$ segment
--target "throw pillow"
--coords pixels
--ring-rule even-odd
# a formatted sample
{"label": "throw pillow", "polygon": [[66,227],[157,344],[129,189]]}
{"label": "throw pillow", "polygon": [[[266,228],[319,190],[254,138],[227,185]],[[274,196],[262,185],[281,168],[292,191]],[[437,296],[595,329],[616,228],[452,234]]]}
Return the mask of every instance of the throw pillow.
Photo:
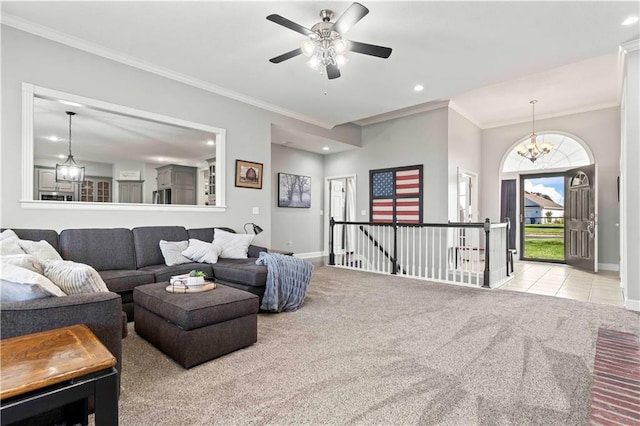
{"label": "throw pillow", "polygon": [[2,279],[0,279],[0,302],[11,302],[33,300],[51,297],[55,296],[44,289],[44,288],[37,284],[22,283],[18,283]]}
{"label": "throw pillow", "polygon": [[7,255],[26,254],[19,244],[19,238],[10,236],[0,240],[0,255],[4,256]]}
{"label": "throw pillow", "polygon": [[170,241],[160,240],[159,245],[166,264],[168,266],[170,266],[187,263],[191,263],[193,261],[181,254],[188,247],[189,243],[188,241]]}
{"label": "throw pillow", "polygon": [[216,228],[214,231],[214,243],[222,248],[219,258],[231,258],[233,259],[248,258],[248,248],[254,237],[254,235],[246,234],[238,234],[232,233]]}
{"label": "throw pillow", "polygon": [[45,276],[66,293],[70,295],[77,294],[99,292],[109,292],[108,288],[96,270],[88,265],[71,261],[59,260],[61,261],[52,261],[46,262],[44,268]]}
{"label": "throw pillow", "polygon": [[1,241],[5,239],[13,237],[15,238],[19,238],[16,233],[12,230],[10,229],[8,229],[0,233],[0,241]]}
{"label": "throw pillow", "polygon": [[[52,296],[65,296],[66,294],[52,282],[44,276],[24,268],[7,263],[2,263],[0,270],[0,280],[6,281],[11,283],[23,285],[29,288],[22,292],[22,294],[29,293],[48,294]],[[2,294],[4,292],[5,283],[3,284]],[[13,287],[10,283],[7,287]],[[25,299],[17,299],[20,300],[27,300]],[[4,294],[2,296],[4,299]]]}
{"label": "throw pillow", "polygon": [[217,263],[222,248],[214,243],[209,243],[195,239],[189,239],[188,248],[182,252],[182,255],[188,257],[192,261],[202,263],[208,263],[212,264]]}
{"label": "throw pillow", "polygon": [[45,240],[37,241],[23,240],[19,240],[18,242],[21,248],[28,254],[32,255],[42,262],[51,261],[61,261],[62,259],[56,250]]}
{"label": "throw pillow", "polygon": [[28,254],[15,254],[11,255],[1,256],[0,259],[2,262],[27,269],[37,273],[43,276],[43,267],[41,263],[33,256]]}

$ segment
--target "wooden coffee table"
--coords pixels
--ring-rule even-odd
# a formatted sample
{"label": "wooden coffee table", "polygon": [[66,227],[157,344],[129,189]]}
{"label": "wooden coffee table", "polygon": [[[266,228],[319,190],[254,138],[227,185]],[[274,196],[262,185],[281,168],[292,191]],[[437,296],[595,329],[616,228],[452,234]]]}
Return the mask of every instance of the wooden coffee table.
{"label": "wooden coffee table", "polygon": [[81,424],[87,424],[86,400],[89,396],[94,395],[96,425],[118,425],[118,384],[115,358],[86,326],[81,324],[57,329],[0,340],[0,417],[2,425],[13,423],[56,408],[82,402],[83,412],[73,414],[80,415]]}

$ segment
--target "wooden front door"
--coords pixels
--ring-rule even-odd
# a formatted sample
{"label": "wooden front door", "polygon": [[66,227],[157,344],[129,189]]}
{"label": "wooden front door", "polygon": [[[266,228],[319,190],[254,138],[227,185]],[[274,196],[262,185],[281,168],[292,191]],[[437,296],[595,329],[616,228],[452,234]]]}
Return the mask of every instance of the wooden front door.
{"label": "wooden front door", "polygon": [[597,222],[595,176],[595,165],[589,165],[567,171],[565,175],[565,259],[566,263],[575,267],[592,272],[597,272]]}

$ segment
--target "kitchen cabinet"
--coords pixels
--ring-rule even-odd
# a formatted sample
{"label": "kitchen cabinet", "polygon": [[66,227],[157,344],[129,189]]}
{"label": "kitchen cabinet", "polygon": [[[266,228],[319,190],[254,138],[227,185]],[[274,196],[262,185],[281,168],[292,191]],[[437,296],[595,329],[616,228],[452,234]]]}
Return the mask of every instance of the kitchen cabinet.
{"label": "kitchen cabinet", "polygon": [[120,203],[143,203],[143,180],[118,180],[118,198]]}
{"label": "kitchen cabinet", "polygon": [[174,204],[195,205],[197,200],[196,196],[197,194],[197,167],[183,166],[173,164],[157,167],[157,202],[161,204]]}
{"label": "kitchen cabinet", "polygon": [[45,191],[68,192],[74,192],[75,188],[75,184],[71,182],[56,182],[55,175],[55,169],[38,168],[38,187],[39,191]]}
{"label": "kitchen cabinet", "polygon": [[86,177],[80,188],[79,201],[90,202],[111,202],[112,190],[111,192],[112,179],[107,177]]}

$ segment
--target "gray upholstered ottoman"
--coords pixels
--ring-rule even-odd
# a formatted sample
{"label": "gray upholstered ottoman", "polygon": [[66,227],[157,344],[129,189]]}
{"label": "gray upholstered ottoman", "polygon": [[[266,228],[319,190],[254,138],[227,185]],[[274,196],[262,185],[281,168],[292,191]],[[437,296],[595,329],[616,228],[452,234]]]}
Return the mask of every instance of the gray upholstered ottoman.
{"label": "gray upholstered ottoman", "polygon": [[218,284],[216,288],[210,291],[190,294],[178,294],[166,292],[165,287],[169,284],[165,282],[139,286],[135,287],[133,296],[135,313],[135,331],[186,369],[250,345],[257,341],[257,315],[259,307],[257,296],[247,292]]}

